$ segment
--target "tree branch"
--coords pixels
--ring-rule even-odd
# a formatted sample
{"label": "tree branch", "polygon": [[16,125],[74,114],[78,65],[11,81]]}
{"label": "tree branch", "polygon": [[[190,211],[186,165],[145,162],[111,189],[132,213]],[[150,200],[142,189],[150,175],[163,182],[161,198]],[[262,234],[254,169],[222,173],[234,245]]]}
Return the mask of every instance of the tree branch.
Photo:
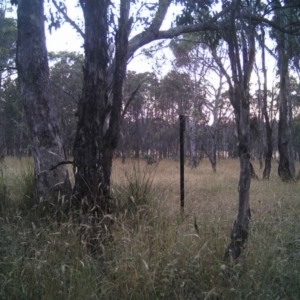
{"label": "tree branch", "polygon": [[225,9],[218,13],[208,21],[203,23],[196,24],[190,25],[184,25],[175,27],[165,31],[158,31],[163,21],[171,1],[160,0],[159,7],[156,15],[153,21],[151,26],[141,33],[133,37],[129,42],[128,60],[132,57],[135,51],[153,41],[163,39],[170,39],[185,33],[190,33],[202,31],[215,30],[222,30],[226,21],[216,24],[217,20],[226,14],[232,9],[232,5],[228,5]]}
{"label": "tree branch", "polygon": [[[84,37],[84,33],[78,25],[67,15],[66,11],[65,7],[66,8],[64,4],[58,5],[56,1],[57,0],[52,0],[52,2],[56,9],[61,13],[67,23],[68,22],[77,32],[83,39]],[[61,1],[60,3],[62,3]]]}
{"label": "tree branch", "polygon": [[121,120],[123,120],[128,108],[130,104],[133,100],[138,91],[142,85],[147,79],[147,77],[143,79],[142,79],[131,94],[126,102],[126,103],[123,110],[121,118],[123,119]]}

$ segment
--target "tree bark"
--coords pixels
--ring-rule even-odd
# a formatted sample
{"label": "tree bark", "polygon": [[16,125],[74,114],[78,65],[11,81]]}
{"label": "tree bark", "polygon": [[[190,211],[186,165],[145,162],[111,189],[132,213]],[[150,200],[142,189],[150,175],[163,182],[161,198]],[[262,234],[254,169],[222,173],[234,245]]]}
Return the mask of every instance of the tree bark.
{"label": "tree bark", "polygon": [[[280,56],[284,53],[279,54],[279,63],[280,83],[279,106],[279,112],[278,135],[278,147],[280,158],[279,160],[278,173],[282,181],[288,181],[293,179],[295,175],[295,169],[293,155],[292,151],[291,130],[289,122],[288,101],[289,94],[288,93],[288,61],[284,61],[287,59]],[[280,52],[283,50],[279,50]]]}
{"label": "tree bark", "polygon": [[[215,172],[217,171],[216,166],[217,168],[217,148],[219,124],[219,107],[221,99],[222,81],[222,71],[219,77],[219,86],[216,94],[215,101],[213,109],[213,116],[214,120],[212,125],[211,128],[212,141],[211,148],[211,153],[209,157],[212,167],[213,171]],[[223,151],[225,150],[224,148]]]}
{"label": "tree bark", "polygon": [[291,130],[290,125],[289,119],[288,104],[288,96],[289,98],[288,89],[288,63],[287,59],[284,54],[284,48],[279,51],[279,63],[280,82],[279,105],[279,111],[278,134],[278,148],[280,157],[279,159],[278,174],[282,181],[289,181],[293,179],[295,175],[295,171],[294,160],[292,150]]}
{"label": "tree bark", "polygon": [[109,1],[105,1],[101,4],[95,1],[81,1],[81,5],[84,13],[85,25],[85,33],[84,37],[85,63],[83,69],[84,78],[83,89],[83,96],[79,99],[78,110],[78,120],[76,134],[73,148],[75,183],[73,191],[74,207],[84,215],[91,213],[99,218],[109,211],[108,204],[110,181],[112,154],[108,146],[104,141],[104,137],[107,126],[107,122],[106,118],[111,109],[108,99],[107,88],[107,66],[109,61],[108,52],[108,46],[106,33],[108,29],[107,12]]}
{"label": "tree bark", "polygon": [[61,128],[57,117],[56,104],[50,89],[49,78],[49,71],[45,38],[44,23],[45,19],[44,14],[43,0],[19,0],[18,5],[18,30],[17,53],[16,63],[17,63],[19,86],[24,102],[24,107],[32,140],[33,153],[35,164],[35,176],[38,199],[37,204],[44,200],[50,200],[55,203],[58,212],[61,202],[71,189],[68,172],[66,165],[62,165],[50,171],[51,167],[55,166],[60,162],[66,160],[61,135]]}
{"label": "tree bark", "polygon": [[193,169],[197,167],[197,160],[196,141],[196,128],[195,115],[195,111],[193,111],[191,119],[189,123],[189,135],[190,153],[190,163],[191,169]]}
{"label": "tree bark", "polygon": [[80,210],[81,222],[90,225],[92,229],[88,242],[93,246],[94,242],[103,241],[106,237],[103,230],[99,236],[99,229],[109,229],[110,219],[104,217],[111,212],[109,206],[110,192],[110,181],[113,153],[119,139],[121,116],[122,94],[123,80],[125,76],[127,60],[128,36],[130,25],[128,18],[129,12],[129,0],[121,1],[119,24],[119,29],[116,35],[116,54],[112,95],[108,95],[109,88],[108,81],[108,62],[109,64],[107,35],[108,29],[108,8],[110,4],[109,0],[103,1],[93,0],[85,1],[80,1],[84,14],[85,25],[84,46],[85,54],[83,94],[79,102],[77,129],[73,148],[75,179],[75,185],[73,191],[74,199],[73,206],[76,210]]}
{"label": "tree bark", "polygon": [[[6,154],[4,134],[4,129],[2,120],[3,118],[3,109],[2,107],[3,105],[1,100],[0,107],[0,161],[3,160]],[[1,92],[2,94],[2,73],[0,70],[0,98],[2,97]]]}
{"label": "tree bark", "polygon": [[236,109],[235,112],[237,128],[238,144],[238,151],[240,163],[239,195],[239,203],[238,214],[231,233],[231,242],[227,248],[225,254],[225,260],[227,261],[231,259],[236,260],[240,255],[248,237],[248,229],[251,216],[250,207],[250,197],[249,197],[251,178],[250,146],[250,133],[249,110],[249,99],[247,96],[248,93],[238,93],[236,92],[234,97],[240,97],[234,100],[240,99],[241,103],[240,109]]}
{"label": "tree bark", "polygon": [[210,161],[212,166],[213,172],[216,173],[217,169],[216,170],[217,164],[217,157],[216,153],[217,149],[217,146],[216,141],[217,143],[216,136],[216,131],[214,127],[214,132],[212,136],[212,140],[211,151]]}
{"label": "tree bark", "polygon": [[[288,70],[289,60],[288,51],[288,47],[287,35],[282,32],[276,32],[276,36],[278,56],[278,69],[280,78],[279,107],[278,137],[278,149],[280,157],[279,162],[278,170],[278,174],[282,181],[289,181],[293,179],[295,175],[295,170],[294,159],[292,151],[291,129],[290,126],[289,100],[290,96],[289,94],[288,79],[289,74]],[[275,18],[280,25],[284,25],[286,23],[285,18],[287,17],[280,14],[280,10],[277,10],[277,14]],[[276,8],[281,7],[280,1],[275,1]]]}
{"label": "tree bark", "polygon": [[261,46],[262,50],[262,69],[264,80],[263,86],[262,107],[262,113],[264,117],[265,122],[266,134],[266,141],[265,162],[265,166],[263,172],[263,179],[269,179],[270,177],[273,148],[272,128],[271,126],[269,116],[267,109],[267,72],[265,62],[265,33],[263,27],[262,29],[262,42]]}

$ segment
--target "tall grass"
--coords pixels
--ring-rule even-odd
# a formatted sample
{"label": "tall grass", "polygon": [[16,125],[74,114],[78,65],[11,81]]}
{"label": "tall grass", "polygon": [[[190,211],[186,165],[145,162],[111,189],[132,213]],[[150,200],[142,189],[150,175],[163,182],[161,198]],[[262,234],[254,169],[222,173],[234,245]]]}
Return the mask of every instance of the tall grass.
{"label": "tall grass", "polygon": [[[0,192],[5,191],[6,199],[1,211],[0,228],[0,299],[271,299],[300,299],[300,235],[300,188],[297,182],[285,184],[279,180],[274,169],[270,181],[253,181],[251,185],[251,196],[252,218],[249,239],[246,248],[236,264],[224,267],[223,256],[229,241],[230,229],[237,214],[238,160],[220,161],[217,174],[213,173],[208,161],[202,161],[197,169],[186,168],[186,199],[184,216],[180,215],[179,182],[179,171],[177,163],[163,160],[156,166],[148,166],[143,162],[127,162],[124,166],[118,159],[114,162],[112,178],[113,215],[114,221],[112,230],[114,239],[113,243],[102,245],[104,256],[100,261],[85,251],[78,234],[78,226],[69,222],[58,227],[50,219],[42,223],[32,222],[30,202],[22,205],[32,188],[28,166],[10,158],[0,178]],[[230,268],[232,276],[228,279],[224,274],[224,268]]]}

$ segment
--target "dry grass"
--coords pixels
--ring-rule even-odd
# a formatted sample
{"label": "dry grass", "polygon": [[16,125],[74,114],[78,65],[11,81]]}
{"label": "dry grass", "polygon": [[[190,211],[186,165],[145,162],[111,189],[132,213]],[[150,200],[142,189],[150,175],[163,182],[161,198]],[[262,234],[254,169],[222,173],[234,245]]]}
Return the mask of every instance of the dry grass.
{"label": "dry grass", "polygon": [[[104,255],[101,259],[90,256],[84,249],[78,236],[78,226],[69,222],[57,228],[55,223],[48,222],[37,228],[24,211],[19,209],[26,189],[22,179],[31,175],[22,170],[28,170],[26,159],[23,163],[9,157],[3,168],[0,191],[6,191],[6,204],[2,206],[0,224],[0,299],[188,299],[299,299],[300,291],[300,214],[300,188],[298,182],[284,184],[278,178],[274,164],[270,181],[251,181],[251,202],[252,212],[251,231],[247,247],[237,263],[226,268],[231,268],[232,276],[230,280],[224,277],[223,255],[229,240],[230,231],[237,212],[237,191],[239,172],[239,165],[237,160],[220,161],[217,173],[213,173],[208,161],[202,161],[197,169],[191,170],[186,166],[186,194],[184,215],[180,215],[179,186],[179,164],[172,161],[162,161],[156,166],[147,166],[144,161],[127,161],[125,165],[118,160],[114,161],[112,180],[114,210],[113,243],[102,246]],[[195,231],[194,222],[196,218],[199,234]],[[254,164],[255,170],[259,173],[258,165]]]}

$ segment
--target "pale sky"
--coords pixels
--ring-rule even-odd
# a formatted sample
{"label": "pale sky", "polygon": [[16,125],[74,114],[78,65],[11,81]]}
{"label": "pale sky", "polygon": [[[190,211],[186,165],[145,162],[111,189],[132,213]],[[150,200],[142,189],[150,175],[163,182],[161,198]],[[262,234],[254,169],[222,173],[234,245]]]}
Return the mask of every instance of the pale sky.
{"label": "pale sky", "polygon": [[[83,44],[82,38],[80,37],[72,27],[72,26],[67,23],[63,24],[57,31],[53,29],[50,35],[46,22],[46,32],[47,48],[49,52],[52,51],[56,52],[61,51],[68,51],[83,52],[82,44]],[[159,71],[164,75],[172,68],[170,61],[166,59],[162,59],[156,63],[154,60],[145,58],[139,51],[135,54],[135,58],[128,64],[128,70],[133,70],[137,72],[144,72]],[[74,6],[74,0],[66,0],[68,11],[68,15],[73,19],[82,19],[82,13],[80,8]],[[169,10],[166,20],[162,25],[161,29],[165,30],[170,28],[173,14],[177,10],[173,5]],[[164,55],[169,58],[173,56],[169,49],[164,49],[161,51],[159,51],[157,55],[154,55],[158,58]],[[50,5],[45,3],[45,13],[49,9]]]}
{"label": "pale sky", "polygon": [[[57,31],[53,29],[50,35],[46,22],[46,27],[47,47],[48,51],[68,51],[83,52],[82,43],[83,45],[83,40],[68,23],[63,24]],[[170,60],[174,57],[169,49],[163,49],[158,51],[154,59],[148,59],[139,51],[135,54],[135,58],[128,64],[128,70],[133,70],[137,72],[150,72],[154,71],[158,75],[165,75],[171,70],[172,66]],[[74,20],[78,19],[83,20],[81,8],[74,6],[74,0],[65,0],[68,9],[67,13]],[[174,14],[178,13],[180,9],[173,6],[169,10],[166,20],[163,24],[161,29],[165,30],[170,28],[172,20],[174,19]],[[267,64],[269,76],[268,80],[269,82],[269,89],[274,83],[274,59],[267,55]],[[45,12],[48,12],[50,5],[49,3],[45,2]],[[252,74],[252,78],[256,83],[255,74]],[[257,57],[258,62],[261,58]],[[258,51],[258,56],[261,54]]]}
{"label": "pale sky", "polygon": [[[46,21],[45,25],[46,31],[46,37],[47,47],[48,51],[66,51],[83,52],[82,46],[83,42],[82,38],[78,35],[71,25],[64,23],[58,30],[52,29],[51,35],[48,29],[48,24]],[[66,0],[68,10],[67,12],[69,16],[75,20],[82,17],[81,9],[74,6],[74,0]],[[49,3],[45,3],[45,12],[47,13],[50,7]]]}
{"label": "pale sky", "polygon": [[[83,52],[82,46],[83,42],[82,38],[78,35],[73,27],[67,23],[65,23],[57,30],[53,29],[51,35],[48,29],[48,23],[45,22],[47,50],[56,52],[61,51],[66,51]],[[172,66],[169,58],[173,59],[173,55],[169,49],[164,49],[159,51],[158,51],[155,57],[161,60],[150,59],[152,60],[146,58],[138,52],[135,54],[135,58],[128,64],[128,70],[133,70],[137,72],[155,71],[159,75],[164,75],[170,71]],[[65,0],[68,9],[67,13],[73,20],[83,20],[81,8],[75,6],[77,1],[71,0]],[[267,65],[269,74],[268,79],[269,83],[268,86],[270,89],[274,82],[276,67],[274,59],[267,54]],[[165,30],[170,28],[172,20],[174,19],[174,15],[180,11],[180,8],[173,6],[169,9],[166,20],[163,24],[161,29]],[[45,13],[48,14],[51,5],[45,0]],[[16,18],[16,8],[13,6],[13,10],[10,14]],[[253,74],[252,77],[256,83],[255,74]],[[257,62],[261,59],[257,57]],[[260,55],[258,51],[258,56]]]}

